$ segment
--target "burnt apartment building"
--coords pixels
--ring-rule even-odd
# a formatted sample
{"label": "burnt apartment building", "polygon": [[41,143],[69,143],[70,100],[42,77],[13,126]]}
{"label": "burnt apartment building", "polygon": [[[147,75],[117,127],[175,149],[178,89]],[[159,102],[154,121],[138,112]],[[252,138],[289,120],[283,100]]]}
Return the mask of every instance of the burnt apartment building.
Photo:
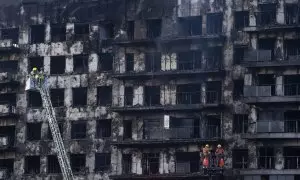
{"label": "burnt apartment building", "polygon": [[[300,180],[300,174],[300,103],[300,5],[297,0],[86,0],[0,0],[0,179],[13,179],[60,180],[62,177],[45,111],[42,107],[42,101],[39,92],[28,92],[24,90],[27,76],[33,67],[42,68],[47,75],[51,98],[64,142],[76,179],[96,180],[101,179],[149,179],[248,180]],[[202,155],[202,147],[208,143],[214,148],[220,143],[225,149],[225,167],[223,173],[204,174],[201,161]]]}

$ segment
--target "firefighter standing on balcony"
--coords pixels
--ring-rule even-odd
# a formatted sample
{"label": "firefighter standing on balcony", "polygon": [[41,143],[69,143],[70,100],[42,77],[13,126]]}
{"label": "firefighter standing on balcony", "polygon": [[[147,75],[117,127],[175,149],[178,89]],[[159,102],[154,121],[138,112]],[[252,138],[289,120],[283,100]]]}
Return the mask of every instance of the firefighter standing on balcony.
{"label": "firefighter standing on balcony", "polygon": [[223,167],[224,165],[224,150],[220,144],[219,143],[215,152],[216,158],[217,156],[217,166],[219,167]]}
{"label": "firefighter standing on balcony", "polygon": [[206,145],[205,146],[202,150],[203,156],[203,167],[206,168],[209,166],[209,162],[210,148],[208,144]]}

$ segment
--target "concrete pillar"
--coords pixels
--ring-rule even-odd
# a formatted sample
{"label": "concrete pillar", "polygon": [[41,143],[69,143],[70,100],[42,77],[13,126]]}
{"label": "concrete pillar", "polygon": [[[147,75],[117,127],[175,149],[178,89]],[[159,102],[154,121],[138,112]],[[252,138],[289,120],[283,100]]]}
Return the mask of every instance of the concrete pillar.
{"label": "concrete pillar", "polygon": [[48,133],[51,133],[49,132],[48,131],[48,126],[49,128],[48,123],[49,122],[45,121],[43,123],[42,121],[41,128],[41,138],[42,140],[47,139],[48,139]]}
{"label": "concrete pillar", "polygon": [[73,56],[66,56],[66,61],[65,72],[68,73],[72,73],[73,71]]}
{"label": "concrete pillar", "polygon": [[142,119],[139,117],[135,118],[132,122],[132,139],[135,140],[142,140],[143,138],[143,128],[144,122],[143,124],[143,119]]}
{"label": "concrete pillar", "polygon": [[134,86],[134,90],[133,105],[143,105],[144,103],[143,104],[144,100],[144,87],[142,86]]}
{"label": "concrete pillar", "polygon": [[125,88],[123,84],[121,84],[121,81],[116,80],[112,80],[114,81],[112,87],[113,103],[111,103],[115,106],[123,106],[124,104],[124,94]]}
{"label": "concrete pillar", "polygon": [[248,132],[253,134],[254,133],[256,132],[256,124],[258,119],[257,118],[257,109],[255,105],[251,105],[250,108],[250,113],[248,117],[249,123]]}
{"label": "concrete pillar", "polygon": [[87,105],[94,106],[98,105],[97,104],[97,88],[95,87],[88,87],[87,90]]}
{"label": "concrete pillar", "polygon": [[171,105],[171,104],[175,105],[176,103],[176,85],[163,85],[161,86],[160,97],[160,103],[163,105]]}
{"label": "concrete pillar", "polygon": [[74,33],[75,35],[74,23],[67,23],[66,26],[66,40],[68,41],[72,41],[73,37]]}
{"label": "concrete pillar", "polygon": [[40,158],[40,173],[42,174],[46,174],[47,172],[47,156],[45,155],[41,155]]}
{"label": "concrete pillar", "polygon": [[201,85],[201,102],[202,104],[206,104],[206,82],[202,82]]}
{"label": "concrete pillar", "polygon": [[175,53],[164,53],[166,54],[162,54],[161,61],[161,68],[163,71],[172,70],[176,70],[177,68],[177,54]]}
{"label": "concrete pillar", "polygon": [[283,76],[277,76],[276,79],[276,95],[279,96],[283,96],[284,94],[283,78]]}
{"label": "concrete pillar", "polygon": [[160,155],[159,160],[159,173],[162,174],[167,174],[169,173],[168,166],[167,157],[167,153],[164,151],[162,151],[158,154]]}
{"label": "concrete pillar", "polygon": [[280,170],[284,169],[284,162],[283,151],[283,147],[276,147],[275,150],[275,157],[276,155],[275,160],[275,168],[276,170]]}
{"label": "concrete pillar", "polygon": [[122,174],[122,165],[121,161],[122,159],[122,155],[121,150],[117,149],[117,147],[115,146],[113,146],[111,152],[111,173],[114,175],[118,175]]}
{"label": "concrete pillar", "polygon": [[93,73],[98,71],[98,63],[102,63],[99,61],[99,57],[98,54],[94,53],[93,53],[89,55],[88,61],[88,65],[89,73]]}
{"label": "concrete pillar", "polygon": [[248,146],[248,155],[249,167],[247,168],[252,169],[257,169],[258,165],[257,162],[258,164],[258,159],[257,148],[255,144],[256,143],[251,142],[247,142]]}
{"label": "concrete pillar", "polygon": [[207,117],[203,114],[205,113],[202,113],[200,123],[199,121],[200,131],[200,138],[206,138],[206,136],[207,130],[206,132],[207,128]]}
{"label": "concrete pillar", "polygon": [[253,75],[251,74],[245,74],[244,79],[244,85],[247,86],[252,86],[253,84]]}
{"label": "concrete pillar", "polygon": [[86,166],[89,170],[89,172],[93,172],[95,168],[95,153],[93,152],[89,152],[91,153],[86,154]]}
{"label": "concrete pillar", "polygon": [[43,61],[44,67],[43,66],[44,70],[44,71],[46,75],[50,75],[51,64],[49,63],[51,63],[51,59],[50,56],[45,56],[44,59],[44,63]]}
{"label": "concrete pillar", "polygon": [[285,22],[284,8],[285,10],[284,6],[285,2],[284,0],[279,0],[276,2],[278,2],[276,14],[276,22],[279,24],[284,24]]}
{"label": "concrete pillar", "polygon": [[87,137],[91,139],[95,139],[96,135],[97,120],[90,120],[88,121],[87,122]]}
{"label": "concrete pillar", "polygon": [[258,49],[258,38],[256,34],[251,34],[250,37],[250,43],[251,49],[256,50]]}
{"label": "concrete pillar", "polygon": [[175,158],[176,154],[175,156],[176,151],[175,148],[169,148],[169,160],[168,165],[169,173],[175,173],[176,170],[175,166],[176,168],[176,156]]}
{"label": "concrete pillar", "polygon": [[72,88],[65,88],[64,95],[65,99],[64,97],[64,103],[66,107],[71,107],[73,103],[73,96],[72,98],[73,95]]}
{"label": "concrete pillar", "polygon": [[113,68],[114,66],[114,71],[117,73],[124,73],[126,69],[126,63],[125,54],[126,56],[125,52],[125,48],[118,48],[116,51],[114,61]]}
{"label": "concrete pillar", "polygon": [[51,41],[51,31],[50,22],[48,21],[45,25],[45,43],[50,43]]}
{"label": "concrete pillar", "polygon": [[257,9],[258,4],[258,0],[252,0],[254,1],[249,1],[249,7],[252,7],[248,10],[250,10],[249,13],[249,24],[250,28],[252,26],[256,26],[256,19],[255,12],[257,12],[258,8]]}
{"label": "concrete pillar", "polygon": [[207,52],[205,51],[202,52],[201,65],[202,69],[206,69],[207,67],[207,58],[206,60]]}
{"label": "concrete pillar", "polygon": [[24,27],[24,26],[20,28],[19,33],[20,33],[19,36],[19,44],[28,44],[29,42],[29,34],[30,32],[29,27]]}
{"label": "concrete pillar", "polygon": [[141,72],[145,70],[145,53],[141,53],[135,52],[134,55],[134,71],[137,72]]}
{"label": "concrete pillar", "polygon": [[284,46],[283,48],[284,37],[282,33],[279,33],[277,36],[277,38],[275,44],[275,58],[277,61],[281,61],[284,60]]}
{"label": "concrete pillar", "polygon": [[206,27],[207,21],[207,14],[203,14],[202,17],[202,34],[205,34],[203,35],[207,34],[207,25]]}
{"label": "concrete pillar", "polygon": [[138,152],[134,152],[132,155],[132,172],[133,174],[137,174],[141,175],[142,173],[142,154],[139,150]]}

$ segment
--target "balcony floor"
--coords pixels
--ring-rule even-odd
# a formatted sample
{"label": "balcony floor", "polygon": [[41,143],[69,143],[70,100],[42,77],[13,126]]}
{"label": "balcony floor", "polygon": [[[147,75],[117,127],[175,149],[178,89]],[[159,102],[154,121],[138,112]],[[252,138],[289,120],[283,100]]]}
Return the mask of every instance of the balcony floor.
{"label": "balcony floor", "polygon": [[300,138],[300,133],[276,133],[270,132],[272,133],[263,133],[249,134],[249,133],[242,135],[243,138],[248,139],[296,139]]}

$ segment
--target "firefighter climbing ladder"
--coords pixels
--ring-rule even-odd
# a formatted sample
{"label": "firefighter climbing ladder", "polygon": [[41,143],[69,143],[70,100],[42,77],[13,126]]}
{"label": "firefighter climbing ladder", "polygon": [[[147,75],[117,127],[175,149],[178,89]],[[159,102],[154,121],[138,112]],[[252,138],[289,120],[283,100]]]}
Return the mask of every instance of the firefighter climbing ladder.
{"label": "firefighter climbing ladder", "polygon": [[61,170],[64,180],[72,180],[74,179],[70,164],[63,142],[59,129],[55,115],[55,112],[52,105],[49,93],[49,89],[45,81],[46,78],[44,78],[43,82],[37,83],[31,78],[29,78],[26,83],[26,87],[25,90],[36,90],[40,92],[43,103],[43,105],[46,111],[50,128],[55,145],[57,151],[57,155]]}

